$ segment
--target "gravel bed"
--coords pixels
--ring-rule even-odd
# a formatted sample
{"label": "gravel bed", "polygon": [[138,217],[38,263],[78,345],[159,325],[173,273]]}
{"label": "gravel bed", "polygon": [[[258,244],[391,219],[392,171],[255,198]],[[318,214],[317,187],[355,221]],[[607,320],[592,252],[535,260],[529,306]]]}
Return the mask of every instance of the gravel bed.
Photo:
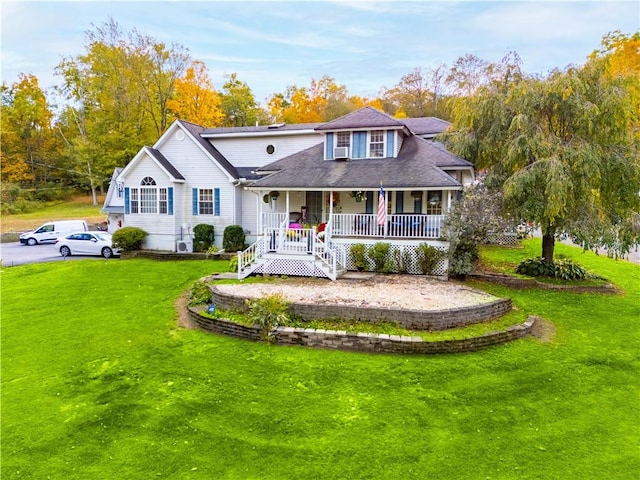
{"label": "gravel bed", "polygon": [[497,297],[481,291],[473,289],[459,283],[412,275],[376,275],[368,279],[361,280],[347,279],[331,280],[312,278],[300,278],[278,279],[263,283],[216,284],[216,288],[226,294],[255,298],[281,292],[290,302],[324,304],[340,304],[352,306],[383,307],[392,307],[415,310],[436,310],[470,306],[495,301]]}

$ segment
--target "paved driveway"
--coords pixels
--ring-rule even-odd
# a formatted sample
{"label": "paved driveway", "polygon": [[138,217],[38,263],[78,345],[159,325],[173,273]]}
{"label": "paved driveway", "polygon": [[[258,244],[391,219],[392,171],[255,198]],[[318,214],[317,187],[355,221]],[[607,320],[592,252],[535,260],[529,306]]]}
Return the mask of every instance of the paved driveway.
{"label": "paved driveway", "polygon": [[13,266],[32,263],[37,263],[57,261],[64,261],[84,259],[99,259],[102,257],[92,256],[78,256],[62,257],[54,244],[46,244],[31,246],[23,245],[18,242],[4,243],[0,244],[0,255],[2,266]]}

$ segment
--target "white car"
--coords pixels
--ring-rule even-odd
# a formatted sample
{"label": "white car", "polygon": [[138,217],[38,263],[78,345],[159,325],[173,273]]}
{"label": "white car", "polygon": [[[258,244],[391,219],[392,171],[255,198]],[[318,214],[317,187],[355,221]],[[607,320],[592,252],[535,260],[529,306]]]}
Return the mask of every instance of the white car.
{"label": "white car", "polygon": [[99,231],[86,231],[73,233],[57,240],[55,244],[63,258],[71,255],[95,255],[107,258],[120,254],[120,249],[112,248],[112,235],[108,233]]}

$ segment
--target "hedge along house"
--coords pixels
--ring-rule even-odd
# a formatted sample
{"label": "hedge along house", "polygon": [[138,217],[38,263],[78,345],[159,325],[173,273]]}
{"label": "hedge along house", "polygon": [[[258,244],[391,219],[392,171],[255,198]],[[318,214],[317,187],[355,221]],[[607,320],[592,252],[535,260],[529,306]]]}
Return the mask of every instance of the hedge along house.
{"label": "hedge along house", "polygon": [[123,225],[140,227],[149,233],[143,248],[174,251],[190,250],[193,226],[200,223],[212,224],[216,232],[216,244],[220,245],[223,231],[227,225],[238,224],[244,228],[250,247],[239,255],[239,277],[260,273],[337,277],[342,270],[356,268],[349,256],[350,245],[357,243],[371,244],[385,242],[409,257],[409,270],[416,273],[415,254],[417,245],[424,242],[446,248],[446,244],[440,241],[443,216],[465,184],[473,182],[474,172],[470,163],[453,155],[431,139],[445,129],[449,123],[434,118],[396,119],[368,106],[327,123],[206,129],[183,121],[176,121],[153,147],[144,147],[111,185],[123,194],[124,214]]}

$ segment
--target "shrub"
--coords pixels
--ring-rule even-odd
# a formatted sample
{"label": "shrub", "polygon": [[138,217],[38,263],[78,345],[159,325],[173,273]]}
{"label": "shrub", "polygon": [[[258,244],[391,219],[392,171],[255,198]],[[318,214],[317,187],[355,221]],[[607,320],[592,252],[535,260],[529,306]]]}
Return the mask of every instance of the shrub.
{"label": "shrub", "polygon": [[289,310],[289,303],[281,293],[269,295],[258,299],[247,300],[247,304],[249,309],[248,316],[254,323],[261,327],[261,336],[266,341],[272,341],[271,330],[281,325],[287,325],[290,319]]}
{"label": "shrub", "polygon": [[408,272],[411,264],[411,253],[406,249],[402,247],[392,250],[392,257],[397,269],[398,273],[404,274]]}
{"label": "shrub", "polygon": [[207,224],[199,224],[193,227],[194,237],[194,241],[193,245],[194,251],[199,252],[205,252],[213,245],[214,241],[214,226]]}
{"label": "shrub", "polygon": [[440,262],[445,258],[446,254],[445,252],[437,248],[426,243],[422,243],[418,245],[416,252],[418,268],[422,274],[427,275],[434,274]]}
{"label": "shrub", "polygon": [[241,251],[245,249],[245,238],[244,229],[239,225],[230,225],[225,228],[223,236],[223,249],[228,252],[234,252]]}
{"label": "shrub", "polygon": [[192,286],[189,295],[188,306],[194,306],[206,304],[211,302],[211,290],[205,282],[201,281],[196,281]]}
{"label": "shrub", "polygon": [[540,257],[531,258],[521,261],[516,268],[516,273],[533,277],[542,276],[555,276],[554,264],[548,262],[544,259]]}
{"label": "shrub", "polygon": [[114,247],[121,248],[124,252],[129,251],[140,250],[144,239],[147,235],[147,232],[137,227],[124,227],[115,231],[113,234],[112,242]]}
{"label": "shrub", "polygon": [[238,271],[238,256],[234,255],[230,260],[229,262],[228,269],[229,272],[233,272],[237,273]]}
{"label": "shrub", "polygon": [[385,242],[379,242],[372,245],[367,249],[367,256],[374,262],[374,272],[380,273],[393,271],[394,267],[391,260],[388,256],[390,248],[390,244]]}
{"label": "shrub", "polygon": [[366,248],[364,244],[358,243],[356,244],[352,244],[350,248],[350,252],[352,256],[355,265],[358,271],[363,271],[368,267],[367,262],[365,254]]}
{"label": "shrub", "polygon": [[516,273],[534,277],[541,276],[553,277],[564,280],[581,280],[588,277],[586,270],[580,265],[567,258],[562,257],[558,257],[554,263],[550,263],[539,257],[523,260],[516,268]]}
{"label": "shrub", "polygon": [[554,264],[554,273],[555,277],[564,280],[581,280],[587,278],[587,273],[585,269],[580,265],[576,263],[569,259],[563,258],[557,258]]}

